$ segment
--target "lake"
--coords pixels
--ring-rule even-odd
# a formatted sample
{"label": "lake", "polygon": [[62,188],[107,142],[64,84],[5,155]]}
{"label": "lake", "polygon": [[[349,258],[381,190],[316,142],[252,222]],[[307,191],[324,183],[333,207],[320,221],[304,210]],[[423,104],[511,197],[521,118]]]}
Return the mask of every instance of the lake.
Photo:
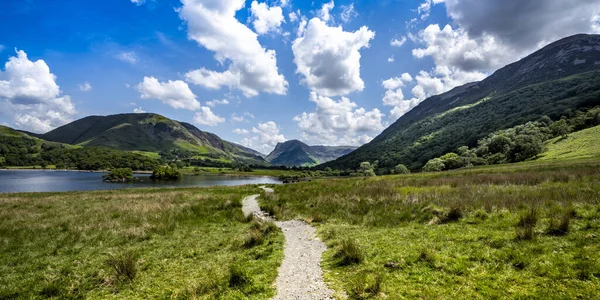
{"label": "lake", "polygon": [[281,182],[277,178],[264,176],[222,175],[216,175],[184,176],[180,181],[154,181],[150,178],[150,174],[135,174],[133,183],[108,183],[102,181],[103,173],[41,170],[0,170],[0,193],[25,192],[56,192],[73,191],[106,190],[129,188],[168,187],[197,187],[220,186],[233,186],[251,184],[280,184]]}

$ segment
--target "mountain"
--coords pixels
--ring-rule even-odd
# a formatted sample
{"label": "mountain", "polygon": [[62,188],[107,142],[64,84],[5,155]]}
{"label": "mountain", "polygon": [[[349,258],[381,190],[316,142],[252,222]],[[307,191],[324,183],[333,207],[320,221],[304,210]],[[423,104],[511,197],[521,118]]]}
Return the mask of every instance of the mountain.
{"label": "mountain", "polygon": [[312,166],[333,160],[349,153],[356,149],[356,147],[342,146],[335,147],[325,146],[310,146],[298,140],[291,140],[283,143],[278,143],[274,150],[266,157],[266,160],[273,165],[296,166]]}
{"label": "mountain", "polygon": [[379,167],[390,168],[401,163],[412,169],[418,169],[430,159],[455,150],[462,145],[475,146],[477,140],[499,129],[504,129],[538,119],[545,115],[555,120],[572,114],[578,110],[600,105],[600,35],[585,35],[581,34],[569,37],[553,43],[519,61],[500,69],[483,81],[471,83],[456,88],[446,93],[428,98],[400,118],[369,143],[347,155],[321,166],[341,169],[358,167],[361,162],[379,160]]}
{"label": "mountain", "polygon": [[45,140],[81,146],[98,146],[127,151],[157,152],[166,152],[176,150],[186,150],[190,153],[194,153],[199,159],[212,161],[233,162],[264,165],[266,162],[260,153],[245,147],[223,140],[214,134],[202,131],[190,124],[182,122],[178,122],[157,114],[143,113],[145,114],[122,114],[106,116],[91,116],[75,121],[44,134],[37,136]]}

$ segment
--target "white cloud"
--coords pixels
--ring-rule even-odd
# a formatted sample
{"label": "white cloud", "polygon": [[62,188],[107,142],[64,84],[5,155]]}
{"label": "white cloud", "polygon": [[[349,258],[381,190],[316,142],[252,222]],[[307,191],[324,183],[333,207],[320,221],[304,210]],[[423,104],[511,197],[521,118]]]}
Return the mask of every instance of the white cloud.
{"label": "white cloud", "polygon": [[3,108],[1,113],[13,118],[15,125],[19,128],[36,132],[46,132],[71,121],[73,115],[77,112],[68,95],[61,95],[60,87],[56,84],[56,76],[50,72],[48,65],[42,60],[30,61],[25,52],[16,50],[17,56],[10,57],[5,66],[4,72],[0,72],[0,101]]}
{"label": "white cloud", "polygon": [[132,0],[130,1],[138,6],[141,6],[142,5],[147,1],[145,0]]}
{"label": "white cloud", "polygon": [[358,14],[355,9],[354,7],[354,3],[349,4],[351,5],[343,5],[342,8],[342,12],[340,15],[340,17],[344,23],[347,23],[358,16]]}
{"label": "white cloud", "polygon": [[360,145],[371,139],[371,137],[380,133],[384,128],[382,122],[383,114],[377,109],[368,111],[363,108],[357,108],[357,104],[344,97],[337,101],[330,98],[318,95],[314,92],[312,92],[309,100],[317,104],[316,111],[309,113],[304,112],[294,118],[302,132],[302,139],[308,143],[334,145]]}
{"label": "white cloud", "polygon": [[266,34],[270,32],[279,32],[282,22],[285,22],[283,17],[282,8],[277,6],[270,7],[265,3],[259,3],[256,1],[251,2],[251,11],[253,19],[253,25],[257,33],[260,35]]}
{"label": "white cloud", "polygon": [[399,39],[395,38],[390,41],[390,45],[396,47],[400,47],[402,46],[406,43],[407,39],[405,36],[403,36]]}
{"label": "white cloud", "polygon": [[140,92],[142,99],[157,99],[170,106],[176,109],[199,110],[201,105],[196,99],[195,94],[190,89],[187,83],[179,80],[175,81],[159,82],[155,77],[144,77],[144,81],[136,86],[137,90]]}
{"label": "white cloud", "polygon": [[[595,33],[600,33],[600,15],[597,15],[592,18],[592,31]],[[0,52],[2,49],[0,44],[0,46]]]}
{"label": "white cloud", "polygon": [[246,112],[244,114],[240,115],[238,115],[235,113],[232,114],[230,120],[233,122],[243,122],[247,120],[248,119],[253,119],[255,118],[253,114]]}
{"label": "white cloud", "polygon": [[431,9],[433,5],[445,2],[445,0],[425,0],[418,8],[418,12],[421,17],[421,20],[424,20],[428,18],[430,14]]}
{"label": "white cloud", "polygon": [[360,76],[360,50],[365,47],[369,47],[370,40],[376,35],[365,26],[354,32],[346,32],[340,27],[330,27],[324,22],[317,18],[313,18],[309,23],[304,33],[293,42],[292,48],[294,55],[294,61],[297,66],[297,72],[304,76],[303,82],[312,90],[326,96],[344,95],[356,91],[364,90],[364,83]]}
{"label": "white cloud", "polygon": [[246,135],[250,133],[248,130],[244,129],[236,128],[233,132],[239,135]]}
{"label": "white cloud", "polygon": [[257,39],[257,34],[236,19],[236,12],[244,7],[245,0],[182,0],[183,6],[178,10],[180,18],[187,22],[188,32],[188,38],[195,41],[200,45],[211,51],[215,52],[215,57],[221,65],[228,65],[227,70],[223,72],[210,71],[204,68],[186,74],[186,80],[191,83],[199,85],[212,89],[217,89],[227,85],[230,89],[238,89],[247,97],[255,96],[262,92],[286,95],[288,84],[283,75],[278,73],[275,50],[264,49]]}
{"label": "white cloud", "polygon": [[390,56],[392,57],[389,57],[387,61],[391,63],[391,62],[395,62],[395,60],[394,56]]}
{"label": "white cloud", "polygon": [[80,84],[78,85],[79,89],[84,92],[87,92],[92,90],[92,87],[90,83],[88,82],[84,82],[86,83]]}
{"label": "white cloud", "polygon": [[290,22],[292,22],[294,23],[300,19],[301,15],[300,11],[296,12],[293,11],[288,14],[288,15]]}
{"label": "white cloud", "polygon": [[224,99],[222,100],[214,100],[206,102],[206,105],[210,107],[214,107],[218,105],[228,105],[230,102],[228,100]]}
{"label": "white cloud", "polygon": [[204,106],[200,108],[200,111],[195,114],[194,119],[194,123],[202,125],[212,126],[216,126],[219,123],[225,122],[225,119],[219,116],[214,114],[209,107],[204,107]]}
{"label": "white cloud", "polygon": [[388,79],[382,82],[382,86],[386,89],[389,90],[396,89],[400,87],[404,86],[405,83],[410,83],[413,79],[411,75],[407,73],[403,73],[400,77],[396,77]]}
{"label": "white cloud", "polygon": [[331,2],[325,3],[323,4],[322,8],[318,11],[317,15],[319,18],[327,23],[328,22],[331,20],[331,15],[330,13],[332,9],[333,9],[335,5],[333,0],[329,1]]}
{"label": "white cloud", "polygon": [[115,54],[115,58],[124,62],[128,63],[133,64],[137,63],[138,60],[137,55],[135,52],[131,51],[127,52],[121,52],[116,55]]}
{"label": "white cloud", "polygon": [[146,111],[141,107],[137,107],[139,108],[134,108],[133,113],[146,113]]}

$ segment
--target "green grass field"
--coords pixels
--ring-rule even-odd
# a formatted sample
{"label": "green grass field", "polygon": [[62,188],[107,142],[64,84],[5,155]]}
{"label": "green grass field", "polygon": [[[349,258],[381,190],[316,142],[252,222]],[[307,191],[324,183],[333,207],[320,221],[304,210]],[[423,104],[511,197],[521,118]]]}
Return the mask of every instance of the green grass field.
{"label": "green grass field", "polygon": [[275,294],[273,285],[278,267],[283,257],[283,235],[273,227],[246,220],[241,213],[241,199],[247,195],[258,193],[258,189],[249,186],[234,188],[182,189],[155,189],[64,193],[0,194],[0,299],[83,298],[99,299],[116,298],[139,299],[157,298],[198,299],[267,299]]}
{"label": "green grass field", "polygon": [[370,178],[323,180],[275,187],[275,196],[264,195],[261,206],[281,219],[301,218],[313,223],[329,247],[324,258],[325,275],[340,295],[345,294],[354,299],[374,298],[389,299],[505,299],[592,299],[597,297],[600,284],[600,212],[600,160],[577,162],[530,162],[521,164],[474,168],[456,171]]}
{"label": "green grass field", "polygon": [[600,132],[600,126],[597,126],[569,134],[567,138],[556,138],[551,140],[546,143],[547,150],[540,159],[541,161],[548,160],[582,159],[595,158],[600,158],[600,152],[599,142]]}

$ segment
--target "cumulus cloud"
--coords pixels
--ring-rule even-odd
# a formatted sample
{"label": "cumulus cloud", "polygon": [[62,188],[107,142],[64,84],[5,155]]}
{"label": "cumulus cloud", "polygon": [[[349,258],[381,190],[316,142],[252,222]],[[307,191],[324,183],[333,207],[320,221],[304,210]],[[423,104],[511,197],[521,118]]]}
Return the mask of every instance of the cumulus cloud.
{"label": "cumulus cloud", "polygon": [[396,47],[400,47],[402,46],[406,43],[407,39],[405,36],[403,36],[399,39],[395,38],[390,41],[390,45]]}
{"label": "cumulus cloud", "polygon": [[302,139],[307,142],[316,144],[339,145],[360,145],[370,141],[371,137],[380,133],[384,128],[382,122],[383,114],[377,109],[368,111],[363,108],[358,108],[357,104],[344,97],[337,101],[325,96],[321,96],[314,92],[312,92],[309,100],[316,104],[316,111],[310,113],[304,112],[294,118],[299,128],[302,132]]}
{"label": "cumulus cloud", "polygon": [[391,63],[394,62],[395,62],[395,60],[394,56],[390,56],[392,57],[389,57],[387,61]]}
{"label": "cumulus cloud", "polygon": [[194,119],[194,123],[202,125],[212,126],[216,126],[219,123],[225,122],[225,119],[213,113],[211,109],[208,107],[204,107],[204,106],[200,108],[200,111],[195,114]]}
{"label": "cumulus cloud", "polygon": [[224,99],[222,100],[214,100],[206,102],[206,105],[210,107],[214,107],[218,105],[228,105],[230,102],[228,100]]}
{"label": "cumulus cloud", "polygon": [[231,89],[238,89],[247,97],[255,96],[262,92],[286,95],[288,84],[283,75],[278,73],[275,50],[266,50],[258,41],[257,34],[236,19],[236,12],[244,7],[246,0],[182,0],[183,6],[178,10],[180,18],[187,23],[188,31],[188,38],[195,41],[201,46],[215,53],[215,58],[221,65],[228,65],[228,69],[222,72],[213,71],[204,68],[186,73],[186,80],[191,83],[203,86],[210,89],[218,89],[226,85]]}
{"label": "cumulus cloud", "polygon": [[141,6],[142,5],[147,1],[145,0],[132,0],[130,1],[138,6]]}
{"label": "cumulus cloud", "polygon": [[133,113],[146,113],[146,111],[141,107],[137,107],[139,108],[134,108]]}
{"label": "cumulus cloud", "polygon": [[80,84],[78,85],[79,89],[84,92],[87,92],[92,90],[92,87],[90,83],[88,82],[84,82],[86,83]]}
{"label": "cumulus cloud", "polygon": [[490,35],[513,48],[531,51],[553,41],[573,34],[591,32],[594,17],[600,14],[600,0],[581,0],[576,2],[559,0],[531,0],[527,1],[517,0],[488,1],[470,0],[446,0],[445,4],[448,15],[473,39],[484,37]]}
{"label": "cumulus cloud", "polygon": [[265,3],[259,3],[256,1],[251,2],[251,12],[253,20],[253,25],[257,33],[260,35],[266,34],[270,32],[279,32],[281,24],[285,22],[283,17],[282,8],[277,6],[270,7]]}
{"label": "cumulus cloud", "polygon": [[135,87],[140,93],[142,99],[157,99],[170,106],[176,109],[198,110],[202,107],[197,100],[195,95],[190,89],[187,83],[179,80],[175,81],[159,82],[155,77],[144,77],[143,81]]}
{"label": "cumulus cloud", "polygon": [[351,5],[343,5],[342,7],[342,11],[340,15],[340,17],[344,23],[347,23],[358,16],[358,14],[355,9],[354,7],[354,3],[349,4]]}
{"label": "cumulus cloud", "polygon": [[270,153],[278,143],[286,142],[284,135],[280,133],[280,128],[276,123],[272,121],[267,121],[269,122],[260,123],[250,131],[243,129],[237,129],[233,131],[237,134],[246,135],[251,133],[253,135],[251,137],[243,138],[240,143],[242,145],[247,147],[254,148],[259,151],[263,153]]}
{"label": "cumulus cloud", "polygon": [[335,5],[333,0],[329,1],[331,2],[325,3],[324,3],[322,7],[318,12],[317,14],[320,19],[326,22],[329,22],[331,19],[331,15],[330,13],[332,9],[333,9]]}
{"label": "cumulus cloud", "polygon": [[292,48],[294,55],[294,61],[297,66],[297,72],[304,76],[303,83],[313,90],[324,96],[331,96],[344,95],[356,91],[364,90],[364,83],[360,76],[360,61],[361,55],[359,51],[363,48],[368,47],[370,41],[376,34],[365,26],[354,32],[346,32],[340,27],[331,27],[318,18],[313,18],[308,24],[304,33],[293,42]]}
{"label": "cumulus cloud", "polygon": [[233,132],[239,135],[246,135],[250,133],[248,130],[244,129],[237,128],[233,130]]}
{"label": "cumulus cloud", "polygon": [[422,20],[424,20],[428,18],[430,14],[431,9],[433,5],[445,2],[445,0],[424,0],[426,1],[421,4],[420,4],[417,10]]}
{"label": "cumulus cloud", "polygon": [[0,72],[0,101],[3,108],[2,112],[13,118],[15,125],[20,128],[36,132],[46,132],[71,121],[76,112],[75,108],[68,95],[62,95],[59,87],[56,83],[56,76],[50,72],[50,68],[44,60],[30,61],[26,53],[21,50],[16,50],[17,56],[10,57],[5,66],[5,70]]}
{"label": "cumulus cloud", "polygon": [[243,113],[245,114],[239,115],[238,115],[235,113],[232,114],[230,120],[233,122],[243,122],[247,120],[248,119],[254,119],[254,115],[248,112]]}
{"label": "cumulus cloud", "polygon": [[386,89],[389,90],[396,89],[400,87],[404,86],[404,84],[412,81],[413,80],[412,76],[408,73],[404,73],[399,77],[394,77],[386,80],[382,82],[382,86]]}
{"label": "cumulus cloud", "polygon": [[131,51],[127,52],[121,52],[115,55],[115,58],[124,62],[128,63],[133,64],[137,63],[138,60],[137,55],[135,52]]}

